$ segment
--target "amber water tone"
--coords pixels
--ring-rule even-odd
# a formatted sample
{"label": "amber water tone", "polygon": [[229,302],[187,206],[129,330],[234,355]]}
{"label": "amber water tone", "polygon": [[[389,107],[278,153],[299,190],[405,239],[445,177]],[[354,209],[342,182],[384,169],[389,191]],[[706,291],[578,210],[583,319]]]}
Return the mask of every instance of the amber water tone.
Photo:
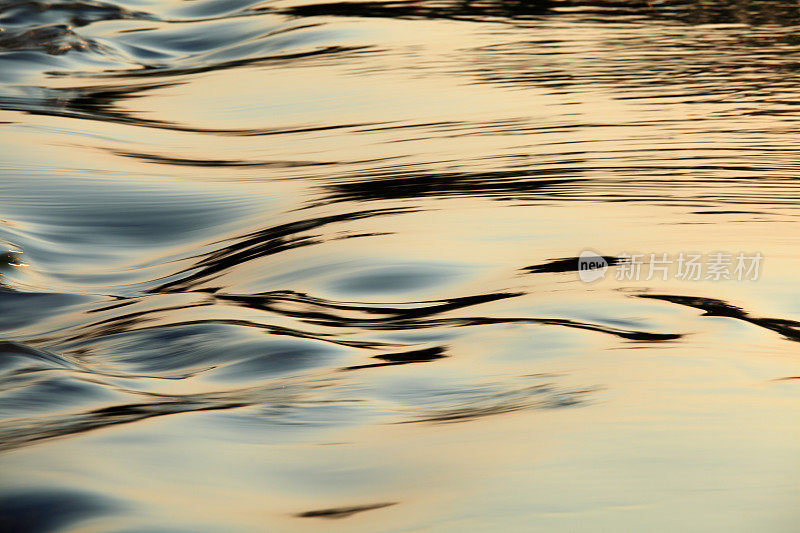
{"label": "amber water tone", "polygon": [[[800,530],[800,98],[800,4],[776,0],[0,0],[0,532],[164,533],[485,531],[790,533]],[[621,254],[762,254],[758,279],[622,275]],[[587,250],[602,257],[605,276],[579,276],[578,257]]]}

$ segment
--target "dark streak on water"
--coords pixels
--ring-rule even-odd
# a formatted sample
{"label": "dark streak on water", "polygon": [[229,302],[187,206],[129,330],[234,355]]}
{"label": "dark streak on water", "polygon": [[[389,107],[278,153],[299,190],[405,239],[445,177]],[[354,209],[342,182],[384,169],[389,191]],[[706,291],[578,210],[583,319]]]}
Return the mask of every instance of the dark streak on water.
{"label": "dark streak on water", "polygon": [[[792,505],[799,483],[785,474],[798,462],[791,419],[796,403],[797,282],[800,11],[796,2],[773,0],[647,1],[539,0],[317,2],[236,0],[11,1],[0,2],[0,447],[0,531],[255,531],[334,527],[298,518],[337,518],[350,530],[613,530],[792,531],[800,520]],[[756,284],[582,284],[575,275],[579,252],[763,251],[767,278]],[[610,278],[623,260],[605,254]]]}
{"label": "dark streak on water", "polygon": [[396,505],[397,502],[391,502],[348,507],[326,509],[303,512],[296,516],[303,517],[321,518],[334,519],[345,518],[360,512],[387,507],[392,505]]}

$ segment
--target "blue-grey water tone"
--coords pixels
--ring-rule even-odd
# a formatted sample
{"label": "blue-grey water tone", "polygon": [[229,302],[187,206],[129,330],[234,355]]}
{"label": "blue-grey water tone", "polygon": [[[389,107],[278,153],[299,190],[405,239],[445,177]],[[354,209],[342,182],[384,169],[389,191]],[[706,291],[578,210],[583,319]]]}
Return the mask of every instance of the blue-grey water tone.
{"label": "blue-grey water tone", "polygon": [[[0,531],[137,533],[302,531],[793,532],[800,530],[800,359],[800,208],[800,4],[786,0],[397,0],[0,0]],[[730,276],[713,275],[710,264],[696,280],[647,271],[632,275],[636,257],[720,254],[732,259]],[[588,250],[607,266],[596,281],[586,279],[577,259]],[[743,279],[733,270],[737,254],[764,259]]]}

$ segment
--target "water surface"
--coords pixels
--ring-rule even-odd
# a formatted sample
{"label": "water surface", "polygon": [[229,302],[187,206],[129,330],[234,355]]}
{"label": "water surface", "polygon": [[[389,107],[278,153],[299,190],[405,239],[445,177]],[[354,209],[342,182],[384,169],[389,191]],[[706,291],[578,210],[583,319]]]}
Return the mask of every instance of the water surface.
{"label": "water surface", "polygon": [[[798,281],[800,134],[798,5],[787,1],[379,1],[127,0],[119,2],[8,1],[0,3],[0,527],[4,531],[200,532],[267,531],[796,531],[799,527]],[[587,248],[613,259],[624,253],[762,253],[762,271],[756,281],[616,280],[617,264],[594,284],[579,280],[576,257]]]}

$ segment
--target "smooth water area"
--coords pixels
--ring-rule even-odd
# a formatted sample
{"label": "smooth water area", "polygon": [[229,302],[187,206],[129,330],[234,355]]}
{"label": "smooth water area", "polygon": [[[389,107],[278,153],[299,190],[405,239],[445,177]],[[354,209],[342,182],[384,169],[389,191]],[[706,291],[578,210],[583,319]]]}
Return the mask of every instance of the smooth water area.
{"label": "smooth water area", "polygon": [[[568,0],[519,1],[125,0],[120,2],[0,0],[0,530],[9,532],[496,531],[642,532],[792,532],[800,530],[800,359],[800,247],[800,6],[790,1]],[[624,254],[731,254],[762,255],[758,279],[679,279],[672,264],[668,275],[625,276]],[[583,282],[576,259],[589,249],[612,262],[602,280]]]}

